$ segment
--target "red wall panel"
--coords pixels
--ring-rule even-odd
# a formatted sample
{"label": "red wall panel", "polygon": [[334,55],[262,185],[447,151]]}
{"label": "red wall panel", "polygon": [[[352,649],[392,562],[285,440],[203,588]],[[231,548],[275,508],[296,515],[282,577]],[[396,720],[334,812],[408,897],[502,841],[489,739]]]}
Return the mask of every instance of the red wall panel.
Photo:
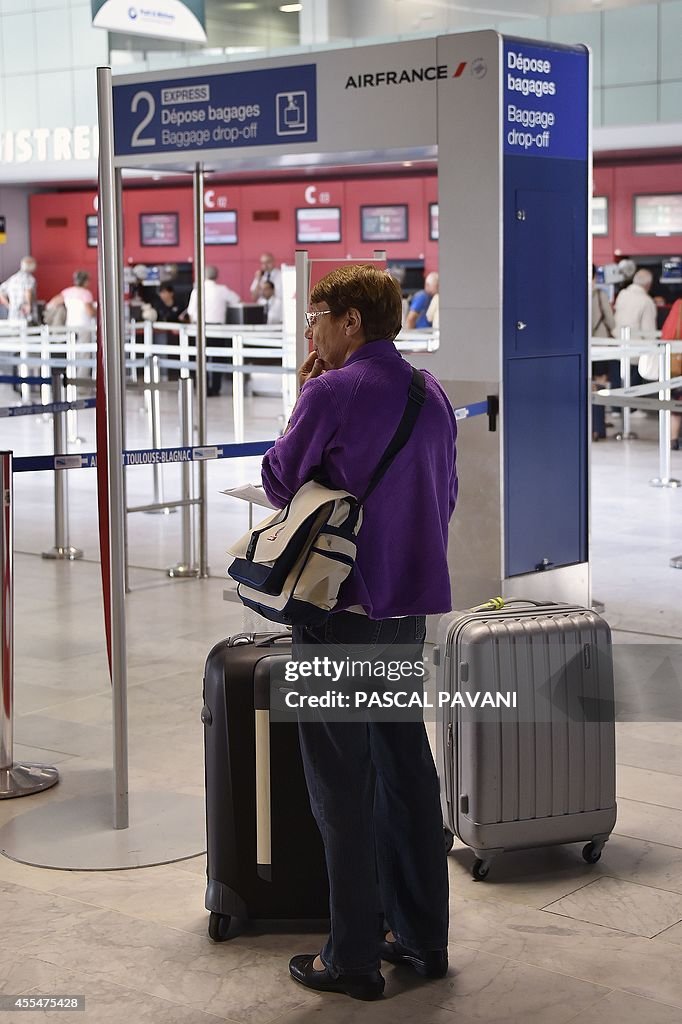
{"label": "red wall panel", "polygon": [[[433,172],[326,180],[307,174],[296,181],[255,183],[235,185],[206,183],[206,209],[236,209],[238,220],[238,245],[206,247],[206,263],[218,265],[220,279],[248,301],[250,285],[262,251],[272,251],[277,264],[294,262],[296,247],[296,208],[341,206],[342,242],[306,244],[312,258],[329,259],[369,256],[376,244],[361,241],[360,206],[407,203],[409,240],[387,244],[389,259],[424,259],[426,272],[438,268],[438,243],[429,239],[429,203],[437,201],[437,177]],[[682,164],[670,161],[644,164],[595,166],[594,173],[594,194],[609,197],[609,236],[594,239],[594,262],[608,262],[623,255],[674,255],[682,252],[682,236],[665,238],[633,235],[633,198],[636,193],[682,191]],[[94,211],[92,190],[35,194],[30,199],[32,251],[39,263],[38,280],[40,298],[47,298],[70,283],[74,269],[87,269],[91,274],[96,292],[96,251],[86,246],[85,217]],[[124,193],[124,251],[127,262],[152,264],[193,260],[192,194],[190,184],[147,188],[127,188]],[[179,216],[179,246],[146,248],[140,245],[139,213],[176,211]],[[473,246],[476,240],[453,238],[451,244]],[[48,226],[48,218],[65,218],[64,226]]]}
{"label": "red wall panel", "polygon": [[650,194],[682,192],[682,164],[653,164],[614,168],[614,186],[617,199],[615,234],[617,242],[616,255],[657,254],[679,254],[682,250],[682,235],[663,237],[634,235],[634,195],[650,193]]}

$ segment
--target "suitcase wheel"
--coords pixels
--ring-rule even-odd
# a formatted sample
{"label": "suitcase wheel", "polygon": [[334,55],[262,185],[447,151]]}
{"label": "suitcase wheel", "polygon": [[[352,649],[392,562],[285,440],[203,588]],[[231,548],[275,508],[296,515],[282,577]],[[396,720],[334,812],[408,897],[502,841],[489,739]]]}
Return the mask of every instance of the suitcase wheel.
{"label": "suitcase wheel", "polygon": [[603,845],[598,845],[592,842],[588,842],[584,847],[582,851],[582,856],[585,861],[590,864],[598,862],[601,856]]}
{"label": "suitcase wheel", "polygon": [[453,847],[454,843],[454,834],[448,828],[444,826],[443,831],[444,835],[445,849],[446,854],[449,854]]}
{"label": "suitcase wheel", "polygon": [[209,917],[208,934],[211,940],[215,942],[224,942],[227,938],[232,916],[211,912]]}
{"label": "suitcase wheel", "polygon": [[481,881],[485,879],[488,875],[490,866],[489,863],[479,858],[477,858],[472,866],[471,873],[474,880]]}

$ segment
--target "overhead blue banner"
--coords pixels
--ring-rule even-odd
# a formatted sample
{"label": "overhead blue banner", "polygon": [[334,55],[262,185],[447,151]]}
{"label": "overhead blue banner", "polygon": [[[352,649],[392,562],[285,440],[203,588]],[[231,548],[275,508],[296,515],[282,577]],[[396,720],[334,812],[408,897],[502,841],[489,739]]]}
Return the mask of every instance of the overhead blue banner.
{"label": "overhead blue banner", "polygon": [[504,42],[504,103],[503,126],[505,155],[521,155],[583,160],[587,159],[588,133],[586,114],[588,107],[588,50],[560,50],[509,39]]}
{"label": "overhead blue banner", "polygon": [[315,142],[317,138],[316,65],[308,64],[282,68],[258,70],[119,85],[113,83],[115,156],[206,151],[268,145]]}

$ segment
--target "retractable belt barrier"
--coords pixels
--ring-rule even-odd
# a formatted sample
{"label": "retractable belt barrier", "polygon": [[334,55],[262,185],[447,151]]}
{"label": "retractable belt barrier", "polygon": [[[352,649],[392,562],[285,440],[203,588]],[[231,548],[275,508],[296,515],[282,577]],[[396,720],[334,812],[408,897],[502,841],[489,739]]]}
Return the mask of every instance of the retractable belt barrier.
{"label": "retractable belt barrier", "polygon": [[26,377],[0,374],[0,384],[50,384],[52,379],[51,377]]}
{"label": "retractable belt barrier", "polygon": [[36,404],[25,406],[17,406],[0,408],[0,418],[4,418],[22,416],[28,416],[32,415],[67,412],[73,410],[81,410],[95,407],[96,403],[96,398],[91,398],[87,399],[82,399],[71,402],[58,402],[48,403],[44,405],[40,404]]}
{"label": "retractable belt barrier", "polygon": [[[276,442],[269,440],[251,442],[201,446],[185,446],[151,449],[128,450],[123,452],[123,463],[126,467],[181,464],[187,462],[257,456],[265,453]],[[13,472],[22,472],[95,468],[97,464],[96,452],[77,454],[62,454],[42,456],[15,457],[13,461]],[[496,416],[496,410],[491,412],[493,395],[488,400],[454,409],[456,419],[460,420],[486,414],[490,417]],[[65,406],[83,403],[56,403]],[[84,401],[94,405],[94,399]]]}

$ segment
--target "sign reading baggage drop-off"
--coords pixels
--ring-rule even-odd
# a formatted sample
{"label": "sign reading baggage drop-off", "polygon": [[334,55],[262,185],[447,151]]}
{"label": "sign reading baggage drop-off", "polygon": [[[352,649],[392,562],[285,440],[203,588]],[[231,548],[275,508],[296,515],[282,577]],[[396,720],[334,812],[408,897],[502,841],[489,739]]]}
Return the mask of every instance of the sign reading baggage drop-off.
{"label": "sign reading baggage drop-off", "polygon": [[317,142],[316,66],[304,65],[184,78],[114,85],[114,133],[116,157],[174,153],[179,154],[273,145]]}
{"label": "sign reading baggage drop-off", "polygon": [[588,49],[569,51],[512,40],[504,40],[504,105],[503,126],[505,155],[520,155],[582,160],[587,158],[588,134],[586,119],[588,104]]}

